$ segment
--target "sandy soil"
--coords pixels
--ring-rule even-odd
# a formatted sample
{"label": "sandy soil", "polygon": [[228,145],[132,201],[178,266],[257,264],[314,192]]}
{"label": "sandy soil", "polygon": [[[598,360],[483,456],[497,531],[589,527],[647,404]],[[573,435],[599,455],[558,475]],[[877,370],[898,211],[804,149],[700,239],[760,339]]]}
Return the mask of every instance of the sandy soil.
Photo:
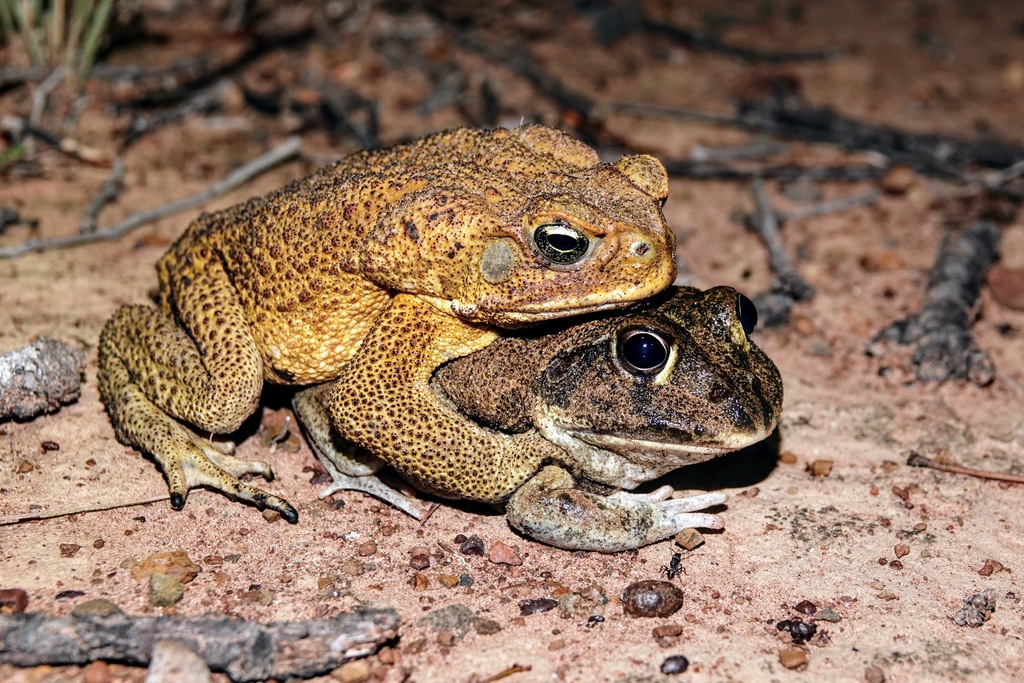
{"label": "sandy soil", "polygon": [[[272,461],[278,480],[266,486],[297,505],[300,524],[268,523],[257,510],[205,491],[193,492],[181,513],[160,502],[9,525],[0,529],[0,588],[25,588],[31,610],[63,615],[84,600],[105,597],[133,615],[222,613],[262,621],[315,618],[365,606],[393,606],[401,614],[401,638],[369,661],[374,680],[481,681],[515,664],[528,668],[507,681],[663,680],[659,667],[668,655],[685,654],[691,665],[679,680],[1004,681],[1024,679],[1024,609],[1021,604],[1024,514],[1019,487],[906,467],[910,450],[996,471],[1021,472],[1024,436],[1024,313],[999,304],[984,290],[974,333],[999,370],[992,385],[919,386],[899,367],[887,374],[862,351],[870,335],[918,306],[948,215],[930,204],[951,188],[917,175],[907,191],[884,196],[875,206],[785,224],[784,239],[818,296],[796,307],[790,324],[755,334],[784,376],[786,397],[781,427],[768,443],[670,476],[678,487],[728,489],[725,529],[682,557],[683,609],[668,618],[625,617],[618,595],[635,580],[659,578],[674,549],[670,541],[615,555],[565,552],[519,537],[494,510],[443,503],[424,525],[357,493],[319,502],[310,450],[271,453],[258,436],[260,421],[278,417],[284,400],[276,392],[240,436],[240,455]],[[691,3],[671,19],[689,27],[728,12],[751,20],[725,32],[731,41],[776,49],[851,48],[839,60],[765,68],[634,34],[609,47],[597,44],[581,18],[533,50],[553,73],[602,101],[633,99],[727,113],[732,96],[754,77],[779,72],[799,78],[810,101],[865,119],[918,130],[971,135],[987,130],[1019,142],[1024,125],[1024,14],[1018,4],[849,2],[780,5],[767,13],[749,3]],[[116,442],[96,392],[96,338],[118,304],[145,301],[156,280],[151,266],[190,219],[182,214],[144,228],[119,241],[0,261],[0,353],[45,334],[82,345],[89,359],[81,400],[53,415],[0,425],[0,516],[123,505],[167,493],[154,464]],[[200,190],[286,135],[288,120],[255,116],[240,103],[214,117],[192,117],[144,138],[125,153],[127,190],[103,222]],[[728,283],[752,295],[771,282],[764,249],[734,216],[753,207],[745,184],[674,179],[665,214],[678,233],[686,282],[703,287]],[[430,30],[429,20],[378,14],[336,52],[323,48],[264,56],[254,69],[320,70],[380,103],[382,135],[386,142],[463,122],[454,106],[423,115],[414,108],[432,87],[422,75],[391,68],[368,36],[395,22],[409,30]],[[42,238],[68,234],[108,174],[43,150],[40,177],[7,177],[0,185],[0,202],[38,221]],[[748,134],[704,126],[615,115],[608,128],[663,157],[684,158],[694,146],[743,143]],[[202,569],[174,608],[152,607],[146,581],[132,578],[133,562],[169,549],[183,551]],[[501,92],[503,121],[535,116],[558,124],[557,112],[511,74],[461,54],[452,57]],[[143,680],[145,670],[102,664],[88,668],[0,668],[4,680]],[[97,100],[82,113],[76,132],[113,154],[112,129],[123,123]],[[828,609],[813,639],[799,647],[775,623],[802,616],[792,608],[803,600]],[[451,605],[463,605],[501,628],[438,631],[422,618]],[[458,533],[517,548],[523,564],[512,566],[458,553]],[[312,168],[293,162],[208,205],[214,209],[272,189]],[[992,588],[998,604],[990,620],[976,629],[951,621],[965,597]],[[521,617],[519,601],[577,593],[608,599]],[[1004,266],[1024,268],[1024,220],[1005,226],[1000,254]],[[200,51],[211,27],[198,21],[182,40],[161,49],[159,60]],[[303,148],[317,160],[352,150],[355,143],[311,132]],[[797,162],[847,159],[837,150],[793,143],[785,157]],[[826,199],[863,193],[871,184],[833,183],[820,187]],[[804,649],[808,662],[796,670],[781,665],[780,651]],[[418,571],[409,566],[413,549],[429,548],[430,567]],[[0,239],[3,246],[24,242],[30,229],[13,226]],[[806,466],[817,459],[834,463],[828,476],[814,476]],[[680,636],[656,639],[654,627],[678,624]],[[24,107],[26,94],[7,95],[3,108]],[[459,575],[472,576],[472,585],[446,586]],[[780,206],[795,205],[769,184]],[[980,572],[989,559],[1003,568]]]}

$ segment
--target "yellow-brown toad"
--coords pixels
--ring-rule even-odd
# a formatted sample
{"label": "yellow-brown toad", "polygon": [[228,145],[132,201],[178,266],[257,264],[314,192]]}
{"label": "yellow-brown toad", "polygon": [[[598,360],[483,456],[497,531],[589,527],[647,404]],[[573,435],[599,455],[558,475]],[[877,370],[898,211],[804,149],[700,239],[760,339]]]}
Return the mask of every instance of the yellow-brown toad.
{"label": "yellow-brown toad", "polygon": [[306,384],[337,380],[328,405],[332,422],[342,435],[364,445],[423,487],[478,500],[501,500],[515,490],[520,462],[546,457],[554,446],[534,433],[502,439],[464,416],[426,387],[433,370],[446,361],[484,348],[497,337],[497,329],[620,306],[658,292],[674,280],[674,240],[659,209],[668,191],[666,170],[647,155],[626,156],[614,164],[602,163],[591,148],[553,129],[535,125],[509,130],[456,129],[386,150],[359,153],[264,197],[197,218],[158,263],[159,307],[124,306],[107,322],[99,342],[99,388],[119,440],[152,454],[166,476],[174,508],[181,508],[190,489],[204,485],[276,511],[292,522],[298,515],[289,502],[239,481],[241,474],[273,475],[265,463],[240,460],[204,435],[234,432],[256,407],[264,382]]}
{"label": "yellow-brown toad", "polygon": [[[469,417],[509,439],[535,432],[560,447],[555,455],[515,471],[517,487],[505,506],[509,523],[531,537],[562,548],[610,552],[631,549],[669,537],[687,527],[722,528],[718,515],[695,512],[725,502],[725,494],[718,491],[677,498],[669,485],[647,494],[628,493],[630,489],[675,469],[736,450],[761,440],[775,428],[782,406],[782,381],[774,363],[748,338],[757,318],[752,303],[727,286],[704,291],[680,287],[635,311],[518,335],[508,334],[483,350],[447,363],[434,374],[430,388]],[[323,389],[316,387],[299,392],[294,403],[316,452],[336,481],[321,496],[339,489],[356,489],[375,495],[416,516],[420,512],[414,503],[370,476],[380,464],[330,435],[322,406]]]}

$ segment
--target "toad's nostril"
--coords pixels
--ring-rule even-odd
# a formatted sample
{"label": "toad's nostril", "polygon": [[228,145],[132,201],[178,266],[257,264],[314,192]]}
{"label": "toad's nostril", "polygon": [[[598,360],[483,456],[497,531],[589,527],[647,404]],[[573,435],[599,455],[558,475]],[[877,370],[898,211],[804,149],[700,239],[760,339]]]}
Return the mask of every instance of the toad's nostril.
{"label": "toad's nostril", "polygon": [[635,256],[641,257],[648,253],[650,249],[650,245],[646,242],[639,241],[632,244],[632,251]]}

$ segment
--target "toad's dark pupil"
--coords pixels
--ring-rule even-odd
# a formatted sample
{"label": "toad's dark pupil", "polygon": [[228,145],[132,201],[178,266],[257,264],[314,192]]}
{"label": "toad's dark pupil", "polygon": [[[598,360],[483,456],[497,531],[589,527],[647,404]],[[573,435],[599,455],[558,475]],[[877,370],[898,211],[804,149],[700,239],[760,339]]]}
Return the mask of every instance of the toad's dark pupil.
{"label": "toad's dark pupil", "polygon": [[668,349],[666,343],[658,336],[652,333],[644,331],[638,331],[626,336],[621,345],[620,357],[623,361],[637,371],[645,374],[657,371],[664,365],[668,358]]}
{"label": "toad's dark pupil", "polygon": [[585,235],[570,226],[562,223],[543,224],[534,231],[534,241],[541,253],[548,259],[554,263],[561,264],[571,264],[581,259],[587,252],[589,245],[589,240]]}
{"label": "toad's dark pupil", "polygon": [[737,313],[745,333],[749,336],[755,329],[758,318],[756,307],[752,301],[743,294],[737,293],[737,299],[736,303]]}

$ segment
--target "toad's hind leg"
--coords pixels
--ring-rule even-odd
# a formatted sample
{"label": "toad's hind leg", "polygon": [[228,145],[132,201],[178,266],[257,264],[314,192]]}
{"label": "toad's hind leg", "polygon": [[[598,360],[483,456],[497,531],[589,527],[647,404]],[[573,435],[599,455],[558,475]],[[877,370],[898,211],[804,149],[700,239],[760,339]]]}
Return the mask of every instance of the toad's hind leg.
{"label": "toad's hind leg", "polygon": [[150,453],[166,475],[173,508],[181,509],[190,490],[201,485],[278,512],[287,520],[297,521],[297,512],[287,501],[239,481],[241,474],[257,474],[272,480],[272,470],[264,463],[237,459],[187,427],[184,422],[206,433],[234,432],[257,406],[262,386],[262,363],[243,314],[226,279],[217,277],[217,269],[207,265],[202,272],[191,272],[191,288],[176,293],[178,318],[184,327],[180,327],[165,313],[148,306],[123,306],[105,325],[99,344],[99,389],[119,441]]}

